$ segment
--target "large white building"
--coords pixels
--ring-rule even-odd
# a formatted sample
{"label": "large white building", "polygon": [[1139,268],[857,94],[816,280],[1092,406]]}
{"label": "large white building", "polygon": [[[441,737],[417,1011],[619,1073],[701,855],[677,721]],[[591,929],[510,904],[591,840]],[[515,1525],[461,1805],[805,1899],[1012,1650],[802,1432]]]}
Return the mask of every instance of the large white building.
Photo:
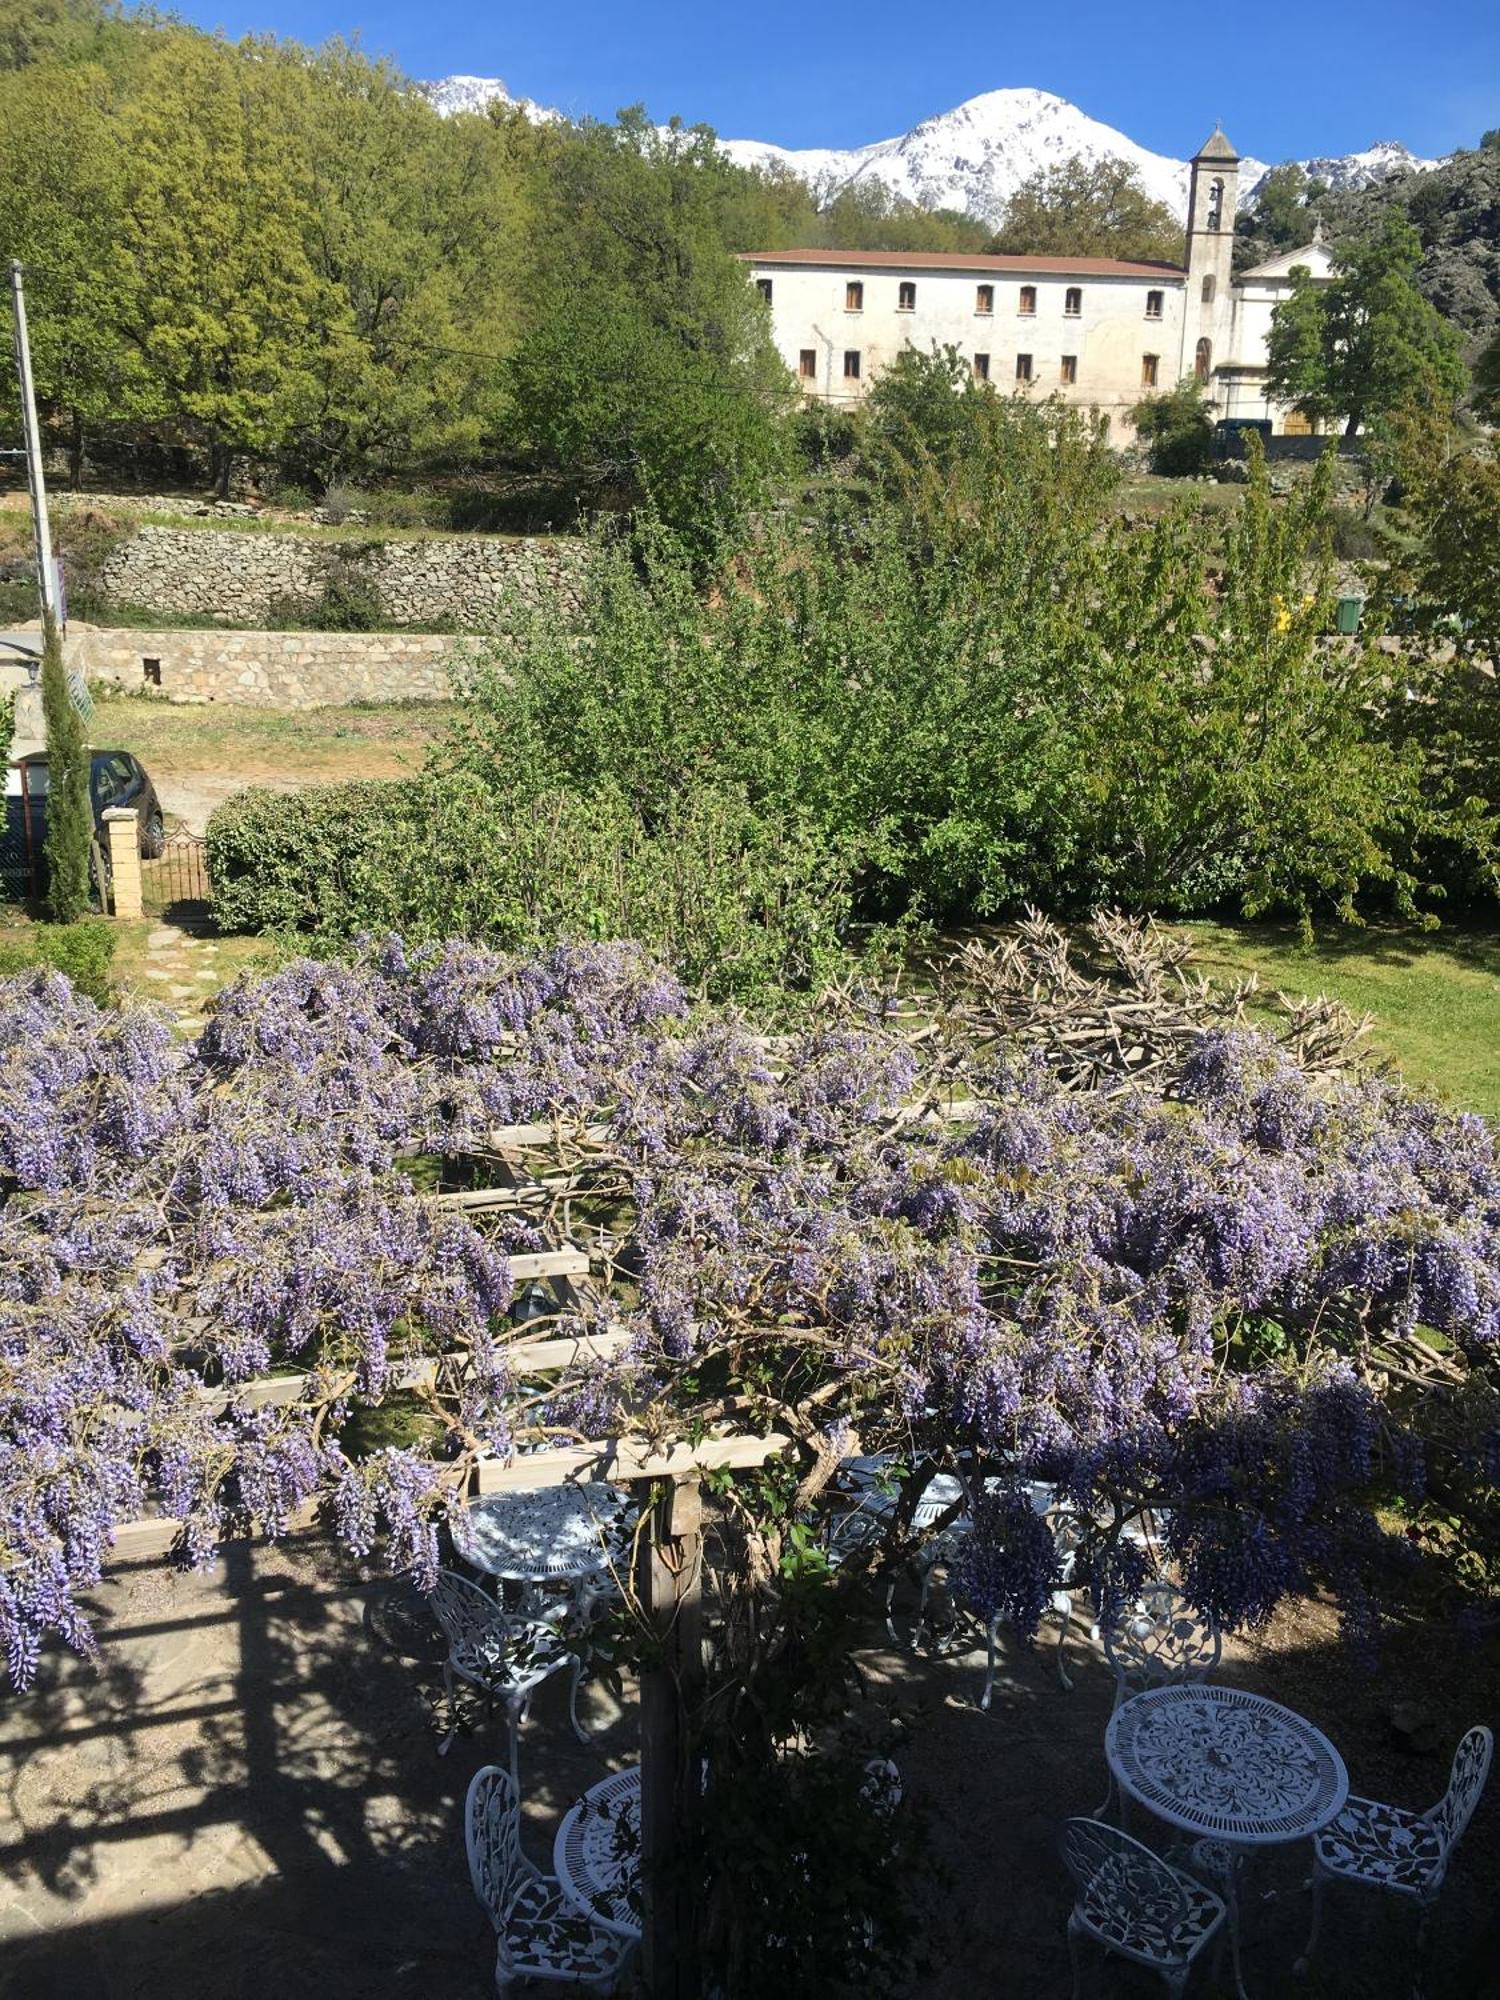
{"label": "large white building", "polygon": [[955,347],[997,389],[1061,398],[1104,411],[1117,438],[1130,435],[1128,411],[1146,394],[1195,374],[1223,418],[1270,419],[1278,432],[1307,426],[1265,394],[1266,345],[1274,305],[1290,290],[1292,269],[1305,265],[1318,280],[1331,275],[1331,256],[1319,240],[1233,278],[1232,259],[1239,156],[1217,128],[1193,160],[1182,266],[1087,257],[791,250],[755,254],[746,259],[771,311],[777,349],[807,394],[832,403],[856,403],[903,348]]}

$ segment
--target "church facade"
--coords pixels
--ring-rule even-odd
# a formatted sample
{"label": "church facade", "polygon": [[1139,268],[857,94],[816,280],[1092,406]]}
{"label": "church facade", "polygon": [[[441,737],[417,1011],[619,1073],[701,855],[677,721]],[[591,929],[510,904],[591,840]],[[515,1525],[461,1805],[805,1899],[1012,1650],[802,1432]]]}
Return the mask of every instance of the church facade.
{"label": "church facade", "polygon": [[1217,129],[1193,160],[1182,266],[1088,257],[788,250],[750,255],[745,261],[770,310],[776,347],[807,396],[835,404],[857,404],[903,348],[955,347],[976,374],[1004,393],[1052,396],[1104,412],[1118,441],[1131,436],[1129,412],[1141,398],[1192,375],[1202,383],[1217,417],[1270,420],[1277,432],[1305,426],[1265,393],[1266,346],[1274,307],[1290,291],[1292,270],[1303,265],[1320,281],[1331,276],[1331,257],[1319,241],[1233,277],[1232,262],[1239,157]]}

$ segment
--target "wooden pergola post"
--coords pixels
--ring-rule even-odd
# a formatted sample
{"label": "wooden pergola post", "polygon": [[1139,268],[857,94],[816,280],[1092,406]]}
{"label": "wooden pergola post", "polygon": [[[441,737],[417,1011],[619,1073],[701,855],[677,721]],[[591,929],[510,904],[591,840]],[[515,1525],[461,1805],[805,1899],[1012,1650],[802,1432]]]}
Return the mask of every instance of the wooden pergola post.
{"label": "wooden pergola post", "polygon": [[692,1475],[638,1488],[650,1517],[637,1545],[636,1588],[650,1631],[640,1674],[641,1798],[641,1878],[643,1898],[643,1977],[650,2000],[698,2000],[700,1986],[698,1958],[699,1912],[691,1875],[702,1790],[692,1726],[705,1686],[702,1610],[702,1503],[700,1478]]}

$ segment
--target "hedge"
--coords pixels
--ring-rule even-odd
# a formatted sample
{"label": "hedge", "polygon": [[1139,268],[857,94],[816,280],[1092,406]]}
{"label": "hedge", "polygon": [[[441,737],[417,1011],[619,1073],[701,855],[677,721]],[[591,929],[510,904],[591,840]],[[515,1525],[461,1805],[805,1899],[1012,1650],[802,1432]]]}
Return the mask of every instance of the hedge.
{"label": "hedge", "polygon": [[76,990],[104,1006],[114,997],[110,974],[117,936],[112,922],[96,917],[69,924],[35,924],[0,930],[0,976],[17,974],[45,966],[67,976]]}
{"label": "hedge", "polygon": [[554,790],[522,800],[499,796],[473,780],[362,781],[287,794],[256,788],[236,795],[213,813],[207,835],[218,922],[226,929],[290,932],[326,949],[363,933],[398,930],[410,938],[468,935],[519,950],[535,949],[559,937],[633,937],[650,945],[713,995],[739,994],[816,982],[845,957],[856,856],[830,852],[809,821],[756,814],[737,794],[704,788],[683,794],[655,827],[645,824],[617,792]]}

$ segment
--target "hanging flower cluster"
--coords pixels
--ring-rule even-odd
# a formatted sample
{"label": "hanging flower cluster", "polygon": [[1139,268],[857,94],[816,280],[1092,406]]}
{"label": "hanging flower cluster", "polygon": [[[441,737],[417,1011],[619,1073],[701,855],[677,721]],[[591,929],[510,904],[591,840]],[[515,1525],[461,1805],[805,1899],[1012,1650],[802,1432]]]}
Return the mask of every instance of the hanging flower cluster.
{"label": "hanging flower cluster", "polygon": [[[99,1010],[49,973],[0,981],[0,1635],[13,1681],[27,1682],[47,1634],[87,1647],[78,1594],[97,1580],[116,1524],[156,1506],[182,1521],[185,1554],[205,1561],[228,1526],[252,1514],[272,1534],[320,1494],[345,1542],[431,1576],[438,1484],[457,1452],[509,1449],[518,1422],[599,1432],[668,1414],[684,1429],[759,1413],[809,1438],[844,1424],[916,1464],[959,1464],[989,1489],[967,1561],[969,1595],[1027,1625],[1046,1607],[1057,1551],[1018,1497],[1027,1479],[1053,1482],[1091,1519],[1156,1509],[1191,1590],[1226,1620],[1254,1618],[1376,1536],[1364,1490],[1383,1467],[1415,1491],[1425,1468],[1384,1400],[1371,1356],[1428,1328],[1481,1370],[1500,1342],[1500,1157],[1491,1131],[1372,1077],[1310,1077],[1254,1034],[1205,1032],[1165,1100],[1142,1090],[1106,1096],[1065,1089],[1041,1053],[832,1008],[780,1037],[729,1011],[696,1009],[674,979],[630,945],[567,946],[525,962],[463,943],[411,951],[392,939],[347,964],[298,963],[227,990],[195,1044],[147,1009]],[[539,1122],[571,1137],[572,1221],[588,1225],[592,1184],[622,1282],[577,1317],[629,1335],[626,1357],[562,1383],[541,1415],[510,1377],[512,1254],[543,1241],[533,1224],[440,1206],[420,1187],[416,1158],[482,1152],[496,1127]],[[415,1359],[428,1360],[433,1446],[358,1453],[349,1414],[390,1394]],[[307,1371],[311,1392],[281,1407],[252,1408],[242,1385],[288,1365]],[[1118,1538],[1087,1561],[1129,1565]],[[931,1109],[964,1096],[960,1120]]]}

